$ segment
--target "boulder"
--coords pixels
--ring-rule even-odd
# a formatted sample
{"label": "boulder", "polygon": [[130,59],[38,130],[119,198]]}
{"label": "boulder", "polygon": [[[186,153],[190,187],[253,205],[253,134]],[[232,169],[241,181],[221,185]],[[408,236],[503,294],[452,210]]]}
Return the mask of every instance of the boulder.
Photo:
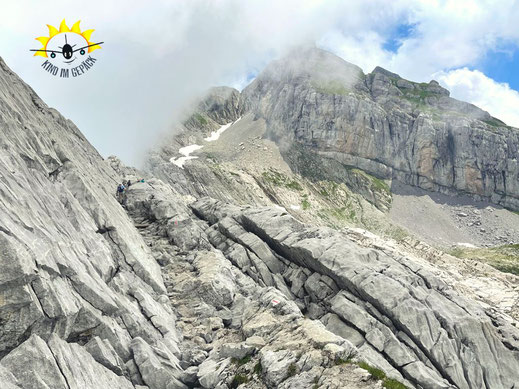
{"label": "boulder", "polygon": [[260,352],[261,364],[263,370],[266,383],[272,387],[276,387],[288,377],[296,374],[297,370],[295,363],[297,361],[295,357],[291,352],[286,350],[278,351],[274,351],[262,349]]}

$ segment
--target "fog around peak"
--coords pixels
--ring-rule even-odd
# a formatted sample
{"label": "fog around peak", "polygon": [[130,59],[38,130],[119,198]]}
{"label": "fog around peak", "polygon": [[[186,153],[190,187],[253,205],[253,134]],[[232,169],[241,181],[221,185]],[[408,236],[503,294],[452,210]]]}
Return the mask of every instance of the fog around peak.
{"label": "fog around peak", "polygon": [[[272,60],[281,58],[298,47],[319,47],[333,52],[368,73],[377,65],[416,81],[429,81],[436,73],[440,82],[456,91],[455,98],[466,99],[476,95],[477,103],[494,115],[512,124],[519,125],[519,115],[512,108],[519,94],[514,90],[481,74],[494,85],[492,98],[485,98],[477,89],[479,85],[488,85],[476,77],[467,77],[475,82],[464,87],[463,81],[449,73],[454,67],[475,65],[494,46],[484,36],[516,42],[519,38],[513,23],[518,8],[506,2],[499,9],[484,1],[471,6],[455,6],[449,2],[433,4],[420,1],[404,0],[389,2],[294,0],[280,1],[196,0],[162,1],[150,3],[131,1],[89,2],[89,7],[59,0],[49,3],[23,0],[3,4],[0,19],[0,56],[50,105],[75,122],[85,135],[104,156],[116,154],[129,164],[139,165],[150,147],[165,134],[173,131],[187,104],[213,86],[226,85],[242,90]],[[93,38],[106,42],[95,54],[98,61],[88,73],[73,79],[58,79],[41,70],[41,58],[33,58],[29,50],[40,45],[34,38],[48,34],[46,24],[58,25],[64,17],[69,25],[80,19],[82,29],[94,28]],[[410,26],[402,37],[395,33],[400,26]],[[390,49],[386,43],[395,41],[394,47]],[[433,42],[435,36],[443,46]],[[425,50],[434,46],[437,52]],[[461,25],[464,34],[457,33]]]}

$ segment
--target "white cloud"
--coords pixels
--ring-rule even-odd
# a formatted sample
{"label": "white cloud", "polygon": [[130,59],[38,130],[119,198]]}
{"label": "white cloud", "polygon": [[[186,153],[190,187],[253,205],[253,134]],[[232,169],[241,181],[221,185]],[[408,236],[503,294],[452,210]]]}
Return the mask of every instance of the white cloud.
{"label": "white cloud", "polygon": [[451,91],[451,96],[460,100],[469,101],[487,111],[493,116],[512,126],[519,127],[519,92],[510,88],[508,84],[496,82],[479,71],[465,68],[444,72],[436,73],[436,78],[440,83]]}
{"label": "white cloud", "polygon": [[[295,45],[316,42],[369,72],[378,64],[415,81],[429,81],[437,72],[464,66],[473,66],[500,42],[519,43],[519,30],[516,26],[519,15],[519,7],[515,0],[392,0],[350,0],[346,2],[339,0],[185,0],[144,2],[135,0],[92,0],[86,9],[81,3],[59,0],[50,2],[20,0],[3,2],[0,17],[0,53],[10,67],[35,89],[46,102],[74,121],[104,156],[115,152],[128,162],[135,163],[162,132],[171,130],[171,123],[189,100],[211,86],[225,84],[243,86],[248,74],[259,70],[269,61]],[[28,51],[36,42],[33,38],[46,32],[45,24],[58,24],[65,17],[69,23],[81,18],[83,28],[96,28],[94,36],[105,41],[104,49],[95,52],[99,59],[94,68],[84,76],[73,80],[58,80],[43,72]],[[413,34],[402,39],[402,45],[396,53],[384,50],[384,43],[401,23],[413,24]],[[503,118],[513,114],[514,109],[503,101],[502,106],[511,110]],[[475,95],[466,92],[465,96],[473,103]]]}
{"label": "white cloud", "polygon": [[[328,16],[339,2],[317,2],[313,0],[260,1],[222,0],[192,0],[160,1],[150,4],[137,1],[92,1],[86,9],[82,4],[61,0],[44,3],[37,1],[21,1],[3,3],[0,15],[0,53],[10,67],[29,83],[46,102],[74,121],[92,143],[105,155],[113,153],[121,156],[125,161],[136,164],[161,133],[171,130],[171,124],[189,101],[212,86],[225,84],[242,85],[244,76],[252,69],[260,69],[271,59],[291,46],[313,41],[325,31],[330,20]],[[98,62],[87,74],[77,79],[59,80],[41,71],[38,58],[33,58],[28,50],[39,45],[33,38],[47,33],[46,24],[58,25],[64,17],[70,25],[80,18],[82,28],[95,28],[94,37],[104,41],[103,49],[95,52]]]}
{"label": "white cloud", "polygon": [[[515,0],[438,0],[401,0],[384,4],[379,2],[366,2],[373,4],[372,13],[360,16],[360,21],[365,24],[355,29],[340,26],[332,28],[321,38],[320,43],[325,47],[337,53],[350,62],[357,63],[366,71],[370,71],[375,63],[407,78],[418,81],[429,81],[432,74],[443,70],[478,64],[490,50],[500,49],[504,45],[519,45],[519,30],[516,25],[519,18],[519,2]],[[384,43],[399,24],[412,25],[412,34],[400,40],[402,44],[396,53],[384,50]]]}
{"label": "white cloud", "polygon": [[337,31],[332,31],[318,41],[318,45],[323,48],[332,51],[337,55],[356,65],[360,66],[365,73],[371,72],[376,66],[383,66],[391,63],[392,53],[382,48],[385,41],[384,37],[374,31],[370,31],[363,33],[359,33],[355,35],[345,36]]}

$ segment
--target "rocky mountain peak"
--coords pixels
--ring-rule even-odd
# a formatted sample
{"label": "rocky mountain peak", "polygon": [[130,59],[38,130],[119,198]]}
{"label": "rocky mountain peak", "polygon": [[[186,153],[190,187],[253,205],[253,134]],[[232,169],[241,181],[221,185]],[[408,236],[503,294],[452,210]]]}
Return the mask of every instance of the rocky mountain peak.
{"label": "rocky mountain peak", "polygon": [[243,108],[241,104],[240,92],[234,88],[226,87],[213,87],[208,92],[200,101],[197,106],[196,110],[203,113],[218,124],[222,125],[235,120],[243,114]]}
{"label": "rocky mountain peak", "polygon": [[342,89],[351,88],[358,86],[362,87],[364,79],[364,74],[361,68],[348,62],[333,54],[324,50],[313,47],[312,48],[294,49],[282,58],[269,64],[245,90],[245,94],[249,91],[265,84],[279,87],[286,83],[293,84],[298,84],[302,83],[319,88],[338,88]]}
{"label": "rocky mountain peak", "polygon": [[[198,103],[169,143],[151,156],[147,171],[127,167],[114,156],[104,160],[71,122],[49,107],[0,60],[0,384],[7,389],[37,389],[106,388],[121,389],[300,388],[363,389],[384,387],[438,389],[512,388],[519,380],[518,280],[482,263],[464,262],[410,237],[389,239],[349,225],[317,222],[332,219],[382,222],[391,205],[392,183],[398,181],[439,191],[462,191],[511,206],[517,205],[517,130],[484,120],[479,111],[447,97],[436,83],[409,85],[380,72],[366,77],[357,67],[319,49],[270,65],[242,94],[231,88],[214,88]],[[126,187],[122,195],[114,193],[123,181]]]}
{"label": "rocky mountain peak", "polygon": [[387,77],[392,78],[401,79],[401,77],[397,74],[383,68],[379,66],[377,66],[373,69],[372,73],[375,74],[381,74]]}
{"label": "rocky mountain peak", "polygon": [[[513,209],[519,209],[518,167],[516,162],[516,151],[519,145],[519,131],[506,125],[478,107],[449,97],[449,92],[435,81],[424,83],[412,82],[379,67],[366,76],[356,67],[330,53],[317,49],[310,49],[274,62],[243,91],[242,96],[256,116],[264,118],[267,124],[267,135],[282,147],[289,160],[294,161],[294,147],[303,147],[306,153],[317,153],[320,157],[333,162],[333,172],[337,172],[337,166],[360,168],[380,178],[394,178],[425,189],[469,193]],[[316,175],[296,163],[291,163],[294,170]]]}

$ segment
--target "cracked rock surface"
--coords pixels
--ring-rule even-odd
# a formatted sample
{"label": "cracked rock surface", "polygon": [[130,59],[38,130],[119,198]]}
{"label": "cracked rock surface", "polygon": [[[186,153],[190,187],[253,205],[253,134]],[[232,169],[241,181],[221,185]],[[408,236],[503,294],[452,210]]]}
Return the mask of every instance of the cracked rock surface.
{"label": "cracked rock surface", "polygon": [[159,302],[166,291],[159,266],[124,210],[114,198],[114,189],[119,178],[72,123],[50,108],[0,60],[0,242],[0,367],[15,376],[8,379],[14,387],[31,388],[115,387],[128,388],[145,384],[147,368],[142,361],[158,359],[167,366],[173,387],[185,387],[175,378],[180,375],[178,337],[174,314],[170,307]]}
{"label": "cracked rock surface", "polygon": [[[196,214],[212,223],[209,235],[212,242],[237,265],[267,286],[277,286],[304,311],[325,323],[330,331],[353,340],[362,356],[398,379],[408,379],[411,383],[425,387],[447,387],[454,385],[459,388],[496,387],[512,387],[517,380],[517,348],[502,336],[491,315],[478,305],[459,294],[426,267],[402,256],[386,254],[382,251],[362,248],[333,229],[306,227],[281,210],[248,208],[240,209],[222,204],[210,199],[202,199],[193,205]],[[244,247],[242,238],[250,233],[268,244],[269,255],[264,253],[260,256],[245,245],[245,254],[236,254],[238,246]],[[274,256],[282,264],[277,271],[263,271],[255,264],[262,262],[268,267],[265,259]],[[301,283],[305,289],[298,297]],[[514,331],[512,338],[517,338],[518,332]],[[275,281],[276,275],[282,276]]]}

